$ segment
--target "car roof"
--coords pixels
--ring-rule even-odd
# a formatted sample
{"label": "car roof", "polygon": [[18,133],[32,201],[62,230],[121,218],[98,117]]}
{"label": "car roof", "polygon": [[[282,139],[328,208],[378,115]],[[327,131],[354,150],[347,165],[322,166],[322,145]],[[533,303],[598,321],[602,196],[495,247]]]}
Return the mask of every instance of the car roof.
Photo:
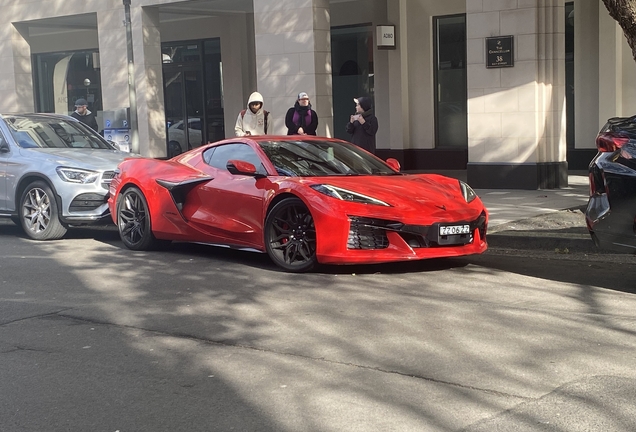
{"label": "car roof", "polygon": [[59,119],[63,119],[67,120],[70,119],[73,121],[77,121],[77,119],[67,115],[62,114],[50,113],[0,113],[0,118],[22,117],[31,118],[44,118]]}

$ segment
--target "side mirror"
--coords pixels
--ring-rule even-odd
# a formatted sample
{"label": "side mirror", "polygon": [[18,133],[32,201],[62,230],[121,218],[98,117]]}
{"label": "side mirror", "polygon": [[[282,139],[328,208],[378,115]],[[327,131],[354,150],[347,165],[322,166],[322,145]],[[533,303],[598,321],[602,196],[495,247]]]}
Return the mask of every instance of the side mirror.
{"label": "side mirror", "polygon": [[114,142],[115,141],[108,140],[108,142],[112,147],[113,145],[114,149],[120,151],[121,149],[118,143]]}
{"label": "side mirror", "polygon": [[394,170],[399,172],[401,168],[401,166],[398,160],[394,158],[388,158],[386,161],[387,165]]}
{"label": "side mirror", "polygon": [[231,174],[236,175],[246,175],[256,177],[264,177],[258,173],[256,167],[251,163],[246,161],[240,160],[229,160],[226,165],[226,167]]}
{"label": "side mirror", "polygon": [[8,153],[10,152],[10,148],[8,144],[4,139],[5,138],[0,137],[0,153]]}

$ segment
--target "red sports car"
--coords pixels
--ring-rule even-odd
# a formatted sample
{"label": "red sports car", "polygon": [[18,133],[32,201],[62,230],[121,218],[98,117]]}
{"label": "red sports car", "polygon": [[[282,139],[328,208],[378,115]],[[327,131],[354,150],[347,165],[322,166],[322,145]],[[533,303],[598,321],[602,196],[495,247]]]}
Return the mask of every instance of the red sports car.
{"label": "red sports car", "polygon": [[349,142],[319,137],[295,136],[261,136],[229,139],[197,148],[167,160],[140,158],[127,160],[121,163],[110,185],[109,209],[125,246],[134,250],[147,250],[169,241],[206,243],[266,252],[275,263],[287,271],[298,272],[308,271],[318,264],[365,264],[478,254],[486,250],[487,211],[473,190],[464,182],[438,175],[399,173],[399,162],[390,158],[386,163]]}

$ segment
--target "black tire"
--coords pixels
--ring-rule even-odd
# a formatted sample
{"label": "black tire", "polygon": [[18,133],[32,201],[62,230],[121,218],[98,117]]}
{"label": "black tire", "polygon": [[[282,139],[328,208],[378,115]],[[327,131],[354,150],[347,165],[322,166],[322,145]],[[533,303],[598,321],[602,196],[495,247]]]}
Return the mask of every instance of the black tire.
{"label": "black tire", "polygon": [[10,218],[12,222],[16,225],[20,227],[22,226],[20,216],[11,216]]}
{"label": "black tire", "polygon": [[268,214],[265,223],[265,244],[267,252],[273,262],[287,271],[292,272],[308,272],[317,265],[316,250],[316,232],[312,215],[304,203],[299,198],[286,198],[275,205]]}
{"label": "black tire", "polygon": [[157,240],[152,232],[150,216],[147,201],[141,191],[135,187],[131,187],[124,192],[119,198],[117,205],[117,223],[120,237],[125,246],[132,250],[152,250],[164,245],[169,242]]}
{"label": "black tire", "polygon": [[66,228],[59,219],[57,201],[55,196],[48,184],[43,181],[34,181],[27,186],[21,195],[19,213],[19,222],[27,236],[35,240],[54,240],[62,238],[67,232]]}

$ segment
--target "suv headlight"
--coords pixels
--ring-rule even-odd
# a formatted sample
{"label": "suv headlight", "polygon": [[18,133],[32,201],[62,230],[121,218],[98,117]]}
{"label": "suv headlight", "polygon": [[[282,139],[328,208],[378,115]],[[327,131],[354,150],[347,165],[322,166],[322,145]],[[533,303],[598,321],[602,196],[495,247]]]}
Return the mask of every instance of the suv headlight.
{"label": "suv headlight", "polygon": [[323,194],[340,200],[365,204],[370,204],[384,206],[391,206],[384,202],[368,196],[330,185],[320,184],[318,185],[310,185],[311,188]]}
{"label": "suv headlight", "polygon": [[469,203],[474,200],[477,196],[474,190],[466,183],[460,180],[459,181],[459,185],[463,196],[466,202]]}
{"label": "suv headlight", "polygon": [[92,171],[74,168],[70,168],[58,167],[56,170],[58,174],[63,181],[74,183],[85,184],[93,183],[99,178],[100,174],[99,172]]}

